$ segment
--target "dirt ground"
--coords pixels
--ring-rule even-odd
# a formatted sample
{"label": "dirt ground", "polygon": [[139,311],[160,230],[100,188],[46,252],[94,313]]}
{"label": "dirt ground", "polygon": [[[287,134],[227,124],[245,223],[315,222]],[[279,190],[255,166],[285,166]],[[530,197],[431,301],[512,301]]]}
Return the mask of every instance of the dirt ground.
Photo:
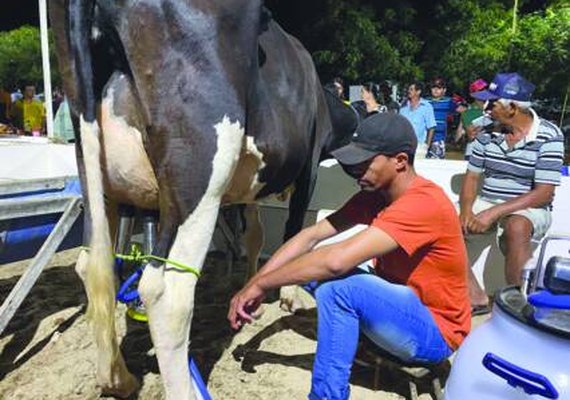
{"label": "dirt ground", "polygon": [[[229,273],[225,256],[219,253],[209,255],[198,286],[190,352],[199,367],[214,400],[269,399],[273,400],[306,398],[310,383],[310,372],[316,346],[315,337],[316,309],[305,310],[295,315],[291,315],[279,309],[277,301],[265,305],[265,312],[261,318],[238,333],[232,332],[226,320],[227,307],[232,294],[241,287],[246,263],[236,262]],[[78,250],[67,250],[56,255],[0,338],[0,399],[36,400],[45,399],[95,399],[100,396],[95,380],[95,351],[90,330],[84,315],[86,301],[81,282],[75,273],[74,266]],[[122,350],[129,368],[142,382],[142,388],[134,398],[144,400],[163,399],[162,388],[156,360],[146,325],[124,318],[125,307],[120,305],[117,315]],[[399,399],[407,393],[407,378],[401,371],[381,366],[377,391],[373,387],[374,375],[372,369],[355,365],[352,378],[352,399]],[[4,300],[29,262],[25,261],[0,266],[0,303]],[[431,399],[428,381],[419,381],[420,400]]]}

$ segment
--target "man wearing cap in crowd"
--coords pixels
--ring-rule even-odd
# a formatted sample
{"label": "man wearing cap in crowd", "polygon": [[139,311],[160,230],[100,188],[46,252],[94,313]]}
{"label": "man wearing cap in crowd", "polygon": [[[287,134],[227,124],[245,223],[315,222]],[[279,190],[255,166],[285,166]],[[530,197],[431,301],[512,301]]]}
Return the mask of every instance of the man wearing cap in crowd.
{"label": "man wearing cap in crowd", "polygon": [[469,93],[473,100],[473,101],[463,113],[461,113],[460,125],[458,128],[458,134],[455,139],[456,143],[460,138],[465,133],[467,142],[464,155],[465,160],[468,160],[472,151],[473,141],[477,135],[484,129],[484,123],[477,123],[483,115],[483,107],[485,102],[472,97],[474,93],[484,90],[488,85],[486,81],[482,79],[477,79],[469,85]]}
{"label": "man wearing cap in crowd", "polygon": [[[285,285],[308,283],[316,299],[318,314],[317,348],[313,368],[312,384],[309,399],[348,399],[351,367],[356,352],[360,330],[382,349],[406,361],[438,362],[444,360],[460,345],[470,328],[470,315],[466,277],[467,265],[466,252],[458,216],[453,205],[441,188],[430,181],[417,175],[413,167],[417,140],[410,122],[398,114],[384,113],[371,116],[359,125],[349,144],[332,153],[348,174],[358,181],[361,190],[339,210],[312,226],[305,229],[282,246],[264,266],[231,301],[228,317],[234,329],[251,320],[251,314],[258,306],[267,291]],[[320,242],[358,224],[364,224],[365,228],[347,239],[319,247],[314,247]]]}
{"label": "man wearing cap in crowd", "polygon": [[[523,266],[532,256],[531,239],[540,239],[547,231],[551,223],[551,209],[555,186],[560,184],[564,152],[563,135],[556,125],[539,117],[531,107],[531,96],[535,86],[517,73],[498,73],[488,89],[471,94],[475,99],[486,102],[484,109],[498,124],[500,132],[480,133],[475,140],[460,194],[460,218],[464,233],[477,234],[488,232],[496,226],[499,246],[505,257],[505,276],[508,284],[520,285]],[[488,298],[469,269],[469,290],[474,313],[486,309]],[[483,186],[478,196],[478,183],[483,175]]]}

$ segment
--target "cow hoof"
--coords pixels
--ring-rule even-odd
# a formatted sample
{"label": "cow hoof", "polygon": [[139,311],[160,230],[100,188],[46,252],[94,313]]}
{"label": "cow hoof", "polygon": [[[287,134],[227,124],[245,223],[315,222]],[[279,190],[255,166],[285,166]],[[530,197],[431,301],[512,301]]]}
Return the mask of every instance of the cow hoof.
{"label": "cow hoof", "polygon": [[102,396],[110,396],[123,399],[126,399],[130,397],[138,391],[140,387],[139,383],[134,376],[129,374],[129,375],[124,384],[120,386],[106,386],[101,388]]}
{"label": "cow hoof", "polygon": [[297,286],[287,286],[281,288],[280,297],[280,308],[285,311],[292,313],[294,313],[298,310],[303,309],[308,309],[314,307],[314,299],[306,292],[301,288]]}

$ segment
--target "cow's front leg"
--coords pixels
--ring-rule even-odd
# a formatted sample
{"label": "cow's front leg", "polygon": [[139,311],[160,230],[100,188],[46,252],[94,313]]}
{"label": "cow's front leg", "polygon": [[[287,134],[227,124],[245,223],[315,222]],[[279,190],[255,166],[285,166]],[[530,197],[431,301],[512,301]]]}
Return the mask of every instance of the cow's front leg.
{"label": "cow's front leg", "polygon": [[[165,388],[166,398],[170,400],[195,400],[195,394],[191,382],[188,361],[189,336],[193,314],[195,289],[198,276],[171,264],[167,263],[157,267],[150,265],[146,267],[139,285],[139,291],[148,314],[150,330]],[[168,259],[200,271],[203,264],[215,225],[220,202],[212,199],[201,202],[193,213],[177,229],[172,247],[168,255]],[[164,221],[161,214],[161,225],[168,224],[168,220]],[[161,230],[161,241],[165,240]]]}
{"label": "cow's front leg", "polygon": [[[168,159],[164,160],[159,176],[160,196],[160,230],[159,241],[154,253],[160,255],[166,254],[168,259],[196,270],[201,271],[214,230],[222,197],[235,168],[240,152],[244,131],[239,122],[232,123],[226,116],[220,123],[215,125],[215,146],[205,144],[199,151],[179,146],[171,149]],[[197,280],[196,275],[172,264],[167,263],[159,266],[146,266],[139,287],[141,298],[147,310],[150,330],[165,388],[166,400],[192,400],[196,398],[190,376],[188,360],[189,337],[193,313],[195,289]]]}
{"label": "cow's front leg", "polygon": [[163,265],[157,268],[149,265],[145,270],[139,286],[139,291],[147,312],[150,330],[158,361],[167,400],[194,400],[196,397],[191,382],[188,361],[189,335],[193,313],[194,296],[197,279],[195,275],[173,269],[168,265]]}

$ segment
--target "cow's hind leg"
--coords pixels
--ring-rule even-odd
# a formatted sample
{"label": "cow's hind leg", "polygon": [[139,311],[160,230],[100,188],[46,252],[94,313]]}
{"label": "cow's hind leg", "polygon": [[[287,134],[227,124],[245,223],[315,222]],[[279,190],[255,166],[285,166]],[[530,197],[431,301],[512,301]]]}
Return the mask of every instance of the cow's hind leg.
{"label": "cow's hind leg", "polygon": [[[318,161],[316,158],[307,162],[302,172],[295,182],[295,189],[290,200],[289,209],[289,217],[286,226],[284,241],[288,240],[300,231],[303,226],[303,220],[315,187],[317,175]],[[301,309],[306,309],[313,306],[314,302],[310,297],[300,286],[294,285],[284,286],[280,289],[280,306],[283,310],[291,312]]]}
{"label": "cow's hind leg", "polygon": [[[238,122],[233,123],[226,117],[216,127],[216,149],[203,148],[198,151],[179,147],[174,149],[159,175],[161,203],[159,241],[153,253],[167,256],[169,260],[186,265],[200,271],[204,262],[216,222],[221,199],[238,159],[244,132]],[[189,337],[193,313],[194,299],[197,276],[172,264],[158,264],[146,266],[139,287],[139,292],[146,308],[149,319],[149,326],[168,400],[194,400],[195,396],[190,377],[188,358]],[[205,165],[212,165],[209,176],[188,175],[188,171],[198,171]],[[182,189],[192,183],[192,191]],[[173,187],[181,189],[174,192]]]}
{"label": "cow's hind leg", "polygon": [[261,223],[259,207],[257,204],[247,204],[245,207],[244,213],[246,224],[245,231],[243,235],[243,240],[246,252],[247,262],[248,267],[246,279],[247,281],[254,276],[257,271],[259,259],[264,240],[264,235],[263,228]]}
{"label": "cow's hind leg", "polygon": [[115,281],[111,248],[110,224],[105,212],[105,207],[102,200],[102,180],[96,159],[100,151],[99,143],[97,139],[98,129],[96,123],[86,124],[83,120],[81,129],[83,150],[85,154],[91,154],[85,157],[88,186],[91,208],[90,213],[95,223],[92,227],[89,254],[82,252],[76,268],[84,281],[89,303],[87,315],[91,322],[94,331],[97,350],[97,381],[103,394],[126,398],[138,389],[138,384],[135,377],[129,373],[119,349],[116,332],[115,321]]}

